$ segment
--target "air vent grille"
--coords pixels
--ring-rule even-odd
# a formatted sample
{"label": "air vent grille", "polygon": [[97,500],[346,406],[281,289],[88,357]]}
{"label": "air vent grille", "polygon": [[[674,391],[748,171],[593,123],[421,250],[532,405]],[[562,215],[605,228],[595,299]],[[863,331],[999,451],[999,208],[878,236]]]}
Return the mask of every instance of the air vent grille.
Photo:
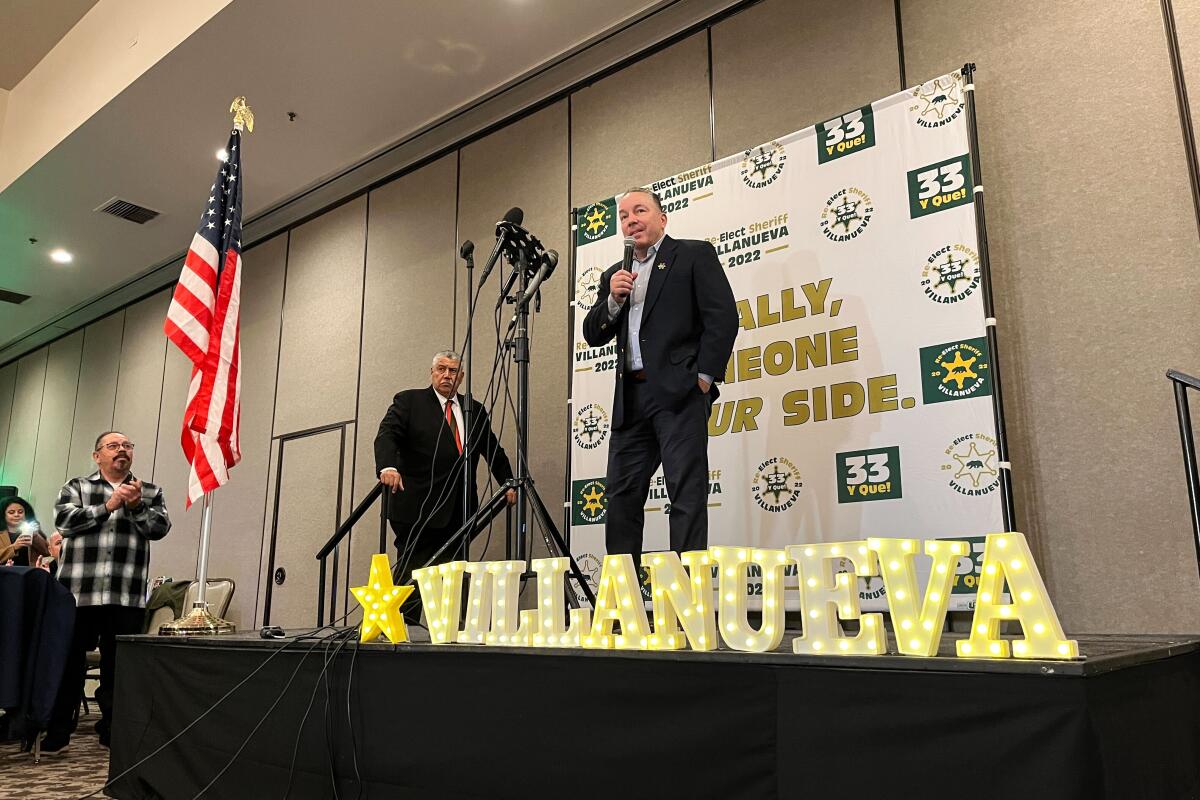
{"label": "air vent grille", "polygon": [[116,197],[115,197],[93,210],[108,214],[139,224],[143,224],[159,216],[159,212]]}
{"label": "air vent grille", "polygon": [[3,289],[0,289],[0,302],[4,302],[17,305],[21,304],[30,298],[30,296]]}

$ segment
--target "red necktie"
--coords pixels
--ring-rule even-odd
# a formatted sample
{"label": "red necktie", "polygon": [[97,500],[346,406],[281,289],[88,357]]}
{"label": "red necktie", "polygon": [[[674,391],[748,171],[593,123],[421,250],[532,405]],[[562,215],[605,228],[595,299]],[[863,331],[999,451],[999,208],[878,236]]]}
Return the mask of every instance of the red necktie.
{"label": "red necktie", "polygon": [[454,436],[455,443],[459,454],[463,454],[463,447],[456,419],[453,413],[453,409],[454,399],[449,399],[445,406],[447,422]]}

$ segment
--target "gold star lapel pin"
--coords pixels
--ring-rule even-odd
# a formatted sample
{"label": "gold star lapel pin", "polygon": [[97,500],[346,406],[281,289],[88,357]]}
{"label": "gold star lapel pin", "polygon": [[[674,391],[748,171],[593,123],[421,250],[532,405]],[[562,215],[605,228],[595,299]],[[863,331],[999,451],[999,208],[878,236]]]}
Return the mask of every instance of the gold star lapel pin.
{"label": "gold star lapel pin", "polygon": [[667,268],[668,264],[665,262],[661,262],[657,265],[657,269],[662,270]]}
{"label": "gold star lapel pin", "polygon": [[377,638],[381,633],[393,644],[408,642],[408,631],[399,607],[414,591],[414,586],[394,586],[388,556],[384,554],[376,554],[372,557],[368,582],[365,586],[351,587],[351,591],[363,609],[363,620],[360,627],[360,642],[369,642]]}

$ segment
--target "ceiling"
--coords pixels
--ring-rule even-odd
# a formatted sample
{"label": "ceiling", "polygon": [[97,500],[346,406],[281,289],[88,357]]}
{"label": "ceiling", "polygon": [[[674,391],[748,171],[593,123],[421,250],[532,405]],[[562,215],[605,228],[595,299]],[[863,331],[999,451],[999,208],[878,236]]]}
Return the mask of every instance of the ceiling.
{"label": "ceiling", "polygon": [[[604,3],[563,4],[558,0],[445,0],[439,3],[364,0],[332,6],[325,0],[234,0],[0,193],[0,288],[32,296],[21,305],[0,304],[0,350],[52,321],[68,330],[67,312],[179,255],[192,237],[217,167],[216,152],[228,138],[231,98],[245,94],[256,116],[255,130],[245,137],[243,152],[245,218],[300,194],[420,129],[651,8],[667,5],[661,0],[610,0]],[[142,226],[92,211],[114,195],[161,212],[160,217]],[[59,246],[75,254],[71,265],[54,264],[47,254]]]}
{"label": "ceiling", "polygon": [[96,4],[99,0],[0,0],[0,89],[10,90],[26,76],[82,17]]}

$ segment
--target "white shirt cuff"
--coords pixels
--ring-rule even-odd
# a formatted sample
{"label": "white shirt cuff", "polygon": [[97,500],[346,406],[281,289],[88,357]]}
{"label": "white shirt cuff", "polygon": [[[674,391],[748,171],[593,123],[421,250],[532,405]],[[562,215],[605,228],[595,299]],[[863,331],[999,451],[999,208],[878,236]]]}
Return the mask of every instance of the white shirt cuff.
{"label": "white shirt cuff", "polygon": [[608,298],[607,305],[610,321],[616,318],[619,314],[623,305],[617,302],[611,295]]}

